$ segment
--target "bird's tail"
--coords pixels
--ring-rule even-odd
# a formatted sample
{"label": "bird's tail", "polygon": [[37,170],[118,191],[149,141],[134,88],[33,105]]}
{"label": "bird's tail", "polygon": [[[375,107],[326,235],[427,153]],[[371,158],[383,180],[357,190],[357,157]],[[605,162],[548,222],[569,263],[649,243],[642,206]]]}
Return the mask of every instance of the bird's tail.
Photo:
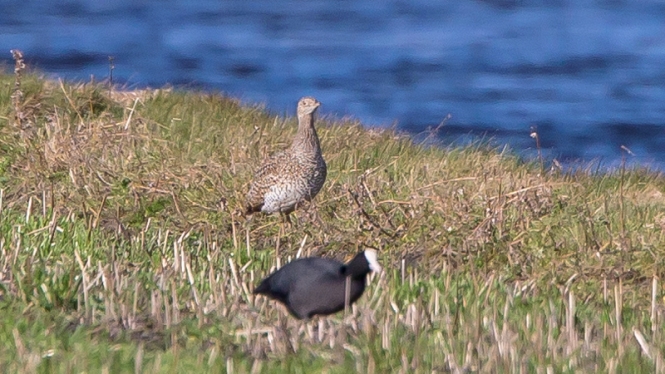
{"label": "bird's tail", "polygon": [[255,205],[247,204],[244,216],[249,216],[253,214],[254,213],[261,212],[261,211],[263,204],[257,205]]}
{"label": "bird's tail", "polygon": [[264,281],[251,292],[254,294],[265,294],[269,291],[269,287],[268,282]]}

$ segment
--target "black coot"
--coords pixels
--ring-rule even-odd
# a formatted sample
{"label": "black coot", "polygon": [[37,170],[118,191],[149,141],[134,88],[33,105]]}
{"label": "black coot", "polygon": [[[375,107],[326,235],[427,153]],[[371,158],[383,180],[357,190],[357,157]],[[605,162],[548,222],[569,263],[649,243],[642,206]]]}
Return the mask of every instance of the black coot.
{"label": "black coot", "polygon": [[369,272],[380,272],[381,268],[377,261],[377,253],[373,250],[366,250],[359,253],[347,264],[331,259],[316,257],[298,259],[287,264],[263,280],[253,292],[255,294],[263,294],[284,304],[292,315],[299,319],[308,319],[316,315],[328,315],[343,310],[345,306],[346,284],[346,278],[350,276],[350,303],[354,302],[363,294],[366,284],[366,277]]}

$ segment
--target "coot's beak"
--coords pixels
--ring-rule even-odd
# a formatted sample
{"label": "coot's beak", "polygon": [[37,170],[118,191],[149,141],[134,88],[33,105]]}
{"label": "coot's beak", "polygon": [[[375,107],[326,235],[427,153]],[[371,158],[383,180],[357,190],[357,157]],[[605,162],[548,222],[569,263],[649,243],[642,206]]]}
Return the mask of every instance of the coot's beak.
{"label": "coot's beak", "polygon": [[377,253],[373,250],[369,249],[364,251],[365,257],[367,259],[369,266],[370,270],[375,273],[379,274],[382,272],[382,268],[378,262],[377,257]]}

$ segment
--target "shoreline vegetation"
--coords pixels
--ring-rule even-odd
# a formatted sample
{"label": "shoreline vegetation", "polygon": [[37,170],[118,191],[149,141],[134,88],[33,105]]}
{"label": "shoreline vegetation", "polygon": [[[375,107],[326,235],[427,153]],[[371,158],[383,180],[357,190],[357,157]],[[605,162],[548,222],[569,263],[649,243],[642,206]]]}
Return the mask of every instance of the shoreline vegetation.
{"label": "shoreline vegetation", "polygon": [[[14,74],[0,74],[0,367],[3,372],[216,372],[239,373],[280,372],[380,373],[397,372],[663,372],[665,346],[664,309],[665,181],[662,174],[631,168],[604,174],[554,172],[483,144],[454,148],[425,147],[391,130],[364,129],[357,121],[320,119],[317,126],[329,176],[314,202],[293,213],[294,226],[279,237],[279,216],[242,217],[242,204],[257,161],[288,146],[296,128],[296,119],[270,115],[259,106],[245,106],[218,93],[185,92],[169,89],[122,91],[97,83],[68,83],[44,79],[19,67]],[[364,248],[376,249],[385,272],[369,281],[364,295],[347,312],[305,323],[293,319],[276,303],[250,293],[255,285],[277,267],[299,256],[325,256],[343,261]]]}

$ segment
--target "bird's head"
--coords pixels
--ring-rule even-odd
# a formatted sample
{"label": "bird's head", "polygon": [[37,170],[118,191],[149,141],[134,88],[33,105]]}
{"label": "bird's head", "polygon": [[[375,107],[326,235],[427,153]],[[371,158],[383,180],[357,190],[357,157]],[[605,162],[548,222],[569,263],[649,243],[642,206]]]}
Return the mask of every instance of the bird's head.
{"label": "bird's head", "polygon": [[379,274],[382,270],[382,268],[378,262],[377,258],[377,254],[375,250],[370,249],[366,249],[364,252],[365,257],[369,265],[370,270],[375,273]]}
{"label": "bird's head", "polygon": [[298,116],[307,115],[315,112],[320,105],[320,103],[315,98],[311,97],[304,97],[299,100],[298,104],[297,111]]}

